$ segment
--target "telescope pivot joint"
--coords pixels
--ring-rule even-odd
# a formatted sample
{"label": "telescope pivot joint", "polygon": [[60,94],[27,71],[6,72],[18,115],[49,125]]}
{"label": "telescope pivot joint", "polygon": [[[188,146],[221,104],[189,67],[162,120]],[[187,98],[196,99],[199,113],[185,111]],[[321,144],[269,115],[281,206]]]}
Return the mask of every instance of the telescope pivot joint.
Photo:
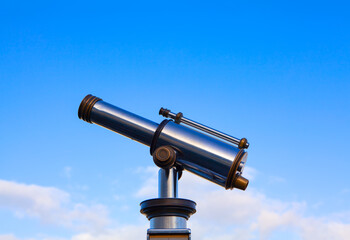
{"label": "telescope pivot joint", "polygon": [[175,163],[177,158],[177,154],[175,150],[170,146],[161,146],[156,149],[153,154],[153,160],[155,164],[159,167],[164,169],[168,169],[174,166]]}

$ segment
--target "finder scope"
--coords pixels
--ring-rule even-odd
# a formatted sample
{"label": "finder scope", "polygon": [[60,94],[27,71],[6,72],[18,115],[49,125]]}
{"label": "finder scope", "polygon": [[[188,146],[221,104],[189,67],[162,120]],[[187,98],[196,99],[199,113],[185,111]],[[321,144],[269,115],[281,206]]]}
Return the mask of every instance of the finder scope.
{"label": "finder scope", "polygon": [[[161,108],[159,114],[171,119],[164,120],[159,124],[105,102],[101,99],[89,94],[82,101],[79,108],[78,113],[79,118],[87,122],[96,124],[118,133],[150,147],[150,152],[152,156],[170,163],[178,168],[187,170],[227,189],[239,188],[237,189],[245,190],[248,185],[249,181],[241,176],[247,159],[247,152],[244,150],[250,146],[246,138],[239,139],[218,131],[184,117],[182,113],[176,114],[167,109]],[[175,155],[172,155],[171,150],[175,151]],[[167,158],[168,150],[170,155]],[[169,161],[170,157],[173,161]]]}

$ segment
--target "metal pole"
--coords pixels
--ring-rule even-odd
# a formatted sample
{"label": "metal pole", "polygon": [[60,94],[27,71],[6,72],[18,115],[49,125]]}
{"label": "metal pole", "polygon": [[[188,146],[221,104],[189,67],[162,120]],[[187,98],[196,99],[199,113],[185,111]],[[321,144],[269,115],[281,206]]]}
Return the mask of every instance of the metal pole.
{"label": "metal pole", "polygon": [[168,169],[164,169],[160,168],[158,174],[158,197],[161,198],[177,198],[178,196],[178,174],[175,168]]}
{"label": "metal pole", "polygon": [[[178,198],[178,175],[177,171],[174,167],[169,169],[164,169],[160,168],[158,174],[158,198]],[[150,220],[150,229],[187,229],[187,221],[185,218],[176,216],[161,216],[159,217],[155,217]]]}

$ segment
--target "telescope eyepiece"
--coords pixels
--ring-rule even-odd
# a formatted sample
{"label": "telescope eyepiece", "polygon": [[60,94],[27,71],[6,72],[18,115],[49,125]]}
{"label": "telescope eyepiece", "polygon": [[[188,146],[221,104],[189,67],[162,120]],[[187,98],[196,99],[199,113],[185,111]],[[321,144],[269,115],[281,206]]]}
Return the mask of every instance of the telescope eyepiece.
{"label": "telescope eyepiece", "polygon": [[88,94],[82,101],[79,107],[78,111],[78,115],[79,119],[81,119],[89,123],[93,123],[90,121],[90,117],[91,111],[95,103],[103,99],[101,99],[90,94]]}
{"label": "telescope eyepiece", "polygon": [[245,178],[238,174],[237,174],[234,180],[234,188],[240,189],[241,190],[245,190],[247,187],[249,183],[249,180]]}

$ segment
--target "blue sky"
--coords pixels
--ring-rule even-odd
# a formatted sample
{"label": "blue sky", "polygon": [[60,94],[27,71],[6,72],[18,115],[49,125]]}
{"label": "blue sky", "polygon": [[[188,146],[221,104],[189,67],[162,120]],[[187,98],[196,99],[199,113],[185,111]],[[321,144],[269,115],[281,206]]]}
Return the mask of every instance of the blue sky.
{"label": "blue sky", "polygon": [[[237,137],[247,137],[251,144],[246,173],[252,179],[246,191],[228,191],[185,173],[180,185],[180,195],[198,202],[198,212],[188,221],[195,239],[212,239],[210,233],[221,239],[281,239],[350,239],[350,234],[349,137],[350,107],[350,57],[349,4],[344,1],[294,1],[288,4],[279,1],[259,2],[204,1],[150,2],[88,2],[13,1],[0,4],[0,109],[2,113],[0,120],[0,240],[57,239],[64,240],[139,239],[145,236],[148,222],[139,212],[139,202],[156,194],[156,172],[148,148],[117,134],[79,120],[77,116],[78,106],[85,95],[91,93],[113,104],[159,123],[163,119],[157,114],[160,106],[183,112],[187,117]],[[223,209],[212,209],[211,203],[219,203]],[[218,224],[217,219],[226,219],[225,223]],[[237,203],[240,207],[229,212]]]}

